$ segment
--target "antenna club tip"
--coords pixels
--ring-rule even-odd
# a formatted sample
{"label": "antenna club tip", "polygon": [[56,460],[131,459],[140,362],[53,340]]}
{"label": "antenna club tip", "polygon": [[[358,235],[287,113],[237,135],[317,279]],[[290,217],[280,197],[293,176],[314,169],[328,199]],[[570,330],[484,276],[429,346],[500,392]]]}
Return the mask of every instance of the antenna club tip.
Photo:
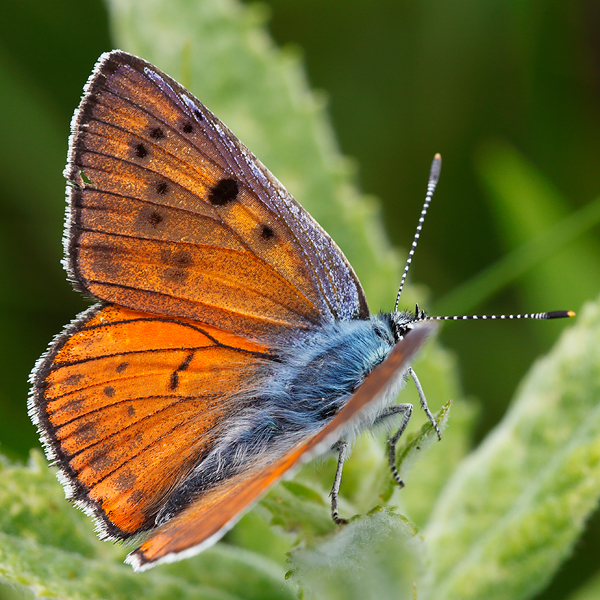
{"label": "antenna club tip", "polygon": [[430,193],[431,195],[439,179],[440,172],[441,168],[441,155],[438,153],[436,153],[432,162],[431,167],[429,179],[429,186],[434,185]]}
{"label": "antenna club tip", "polygon": [[559,318],[568,318],[575,317],[576,313],[574,311],[570,310],[568,311],[553,311],[546,313],[546,318],[550,319]]}

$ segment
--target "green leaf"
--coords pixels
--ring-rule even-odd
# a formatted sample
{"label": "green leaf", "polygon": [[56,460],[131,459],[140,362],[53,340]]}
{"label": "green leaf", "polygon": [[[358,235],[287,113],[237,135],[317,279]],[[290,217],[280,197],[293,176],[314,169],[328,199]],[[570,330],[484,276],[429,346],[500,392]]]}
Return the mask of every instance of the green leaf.
{"label": "green leaf", "polygon": [[12,465],[5,457],[0,457],[0,476],[2,480],[0,491],[0,531],[7,536],[18,536],[32,543],[51,546],[59,549],[76,553],[86,557],[96,557],[105,548],[110,552],[112,546],[106,546],[89,534],[90,522],[81,512],[75,510],[65,501],[64,492],[49,469],[47,461],[39,451],[32,451],[28,466]]}
{"label": "green leaf", "polygon": [[[418,433],[404,436],[403,443],[397,450],[397,468],[401,480],[405,480],[417,461],[423,454],[430,450],[434,443],[440,441],[434,428],[430,422],[425,422]],[[434,415],[439,431],[443,433],[447,426],[452,400],[450,400]]]}
{"label": "green leaf", "polygon": [[569,555],[590,513],[597,507],[600,491],[600,305],[596,303],[587,305],[573,328],[565,332],[551,353],[536,364],[521,386],[515,400],[503,421],[461,465],[440,495],[435,509],[423,533],[431,553],[432,581],[423,597],[437,600],[490,598],[517,600],[531,597],[545,586],[562,561]]}
{"label": "green leaf", "polygon": [[387,509],[379,507],[368,514],[354,519],[328,538],[293,552],[290,559],[292,569],[289,576],[299,583],[307,598],[351,600],[355,599],[376,598],[380,600],[412,599],[414,585],[418,576],[423,572],[425,559],[425,545],[413,526],[404,518]]}
{"label": "green leaf", "polygon": [[[405,479],[406,487],[395,492],[389,503],[399,506],[402,513],[406,515],[420,528],[425,525],[441,491],[454,471],[471,448],[474,426],[478,415],[478,411],[475,404],[464,401],[458,382],[458,367],[452,354],[430,342],[413,365],[424,388],[429,406],[432,411],[440,411],[452,399],[452,417],[443,433],[442,441],[438,443],[434,441],[424,457]],[[418,429],[421,422],[425,428],[429,424],[419,407],[419,397],[413,385],[407,385],[401,396],[401,402],[411,402],[415,408],[406,438]],[[386,465],[385,457],[381,457],[380,464]],[[389,482],[389,472],[386,467],[386,474]]]}
{"label": "green leaf", "polygon": [[281,527],[288,532],[294,532],[302,539],[323,535],[333,530],[335,526],[330,516],[330,506],[326,492],[315,485],[314,481],[307,480],[303,481],[301,476],[292,481],[283,481],[262,500],[261,505],[267,508],[271,515],[271,525]]}

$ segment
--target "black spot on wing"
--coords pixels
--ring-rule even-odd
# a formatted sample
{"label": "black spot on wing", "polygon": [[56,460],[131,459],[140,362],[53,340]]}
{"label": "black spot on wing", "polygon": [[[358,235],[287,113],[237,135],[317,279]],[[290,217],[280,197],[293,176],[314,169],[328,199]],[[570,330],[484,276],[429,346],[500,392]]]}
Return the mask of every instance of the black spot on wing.
{"label": "black spot on wing", "polygon": [[178,371],[174,371],[171,375],[170,378],[169,389],[174,391],[178,388],[179,384],[179,378]]}
{"label": "black spot on wing", "polygon": [[189,134],[193,132],[194,130],[194,128],[192,124],[188,122],[187,122],[183,124],[182,130],[183,132]]}
{"label": "black spot on wing", "polygon": [[150,136],[152,139],[159,140],[165,138],[165,135],[163,131],[160,127],[153,127],[150,132]]}
{"label": "black spot on wing", "polygon": [[107,470],[111,468],[115,462],[115,457],[103,450],[96,450],[92,452],[88,460],[88,466],[97,474],[101,476],[107,472]]}
{"label": "black spot on wing", "polygon": [[[155,228],[163,221],[163,217],[160,213],[156,211],[152,211],[150,215],[148,217],[148,223],[154,228]],[[126,366],[126,363],[122,363],[125,364]],[[119,367],[121,366],[120,364]]]}
{"label": "black spot on wing", "polygon": [[156,189],[157,194],[162,196],[166,195],[169,189],[169,185],[165,182],[159,182],[161,183],[157,184]]}
{"label": "black spot on wing", "polygon": [[142,489],[138,489],[140,490],[135,490],[130,493],[129,496],[129,501],[134,504],[139,503],[146,502],[147,500],[147,492]]}
{"label": "black spot on wing", "polygon": [[164,222],[165,218],[164,214],[160,210],[159,208],[153,207],[144,207],[139,212],[136,221],[136,225],[140,228],[147,231],[149,226],[150,228],[155,229]]}
{"label": "black spot on wing", "polygon": [[261,238],[265,240],[269,240],[273,238],[275,235],[275,233],[272,227],[263,224],[260,229],[260,234]]}
{"label": "black spot on wing", "polygon": [[172,391],[176,390],[179,385],[179,373],[186,370],[189,366],[194,356],[193,352],[186,356],[186,357],[173,373],[172,373],[170,378],[169,387]]}
{"label": "black spot on wing", "polygon": [[193,264],[193,260],[192,255],[190,252],[183,250],[179,250],[172,254],[172,259],[175,264],[181,267],[188,267]]}
{"label": "black spot on wing", "polygon": [[139,143],[135,145],[134,150],[135,155],[139,158],[142,159],[146,158],[148,156],[149,152],[145,145],[141,143]]}
{"label": "black spot on wing", "polygon": [[236,199],[239,192],[238,182],[230,178],[225,178],[216,183],[209,192],[208,198],[211,203],[216,206],[223,206]]}
{"label": "black spot on wing", "polygon": [[113,480],[116,490],[121,492],[125,492],[132,488],[137,480],[137,475],[128,469],[121,469],[118,475]]}
{"label": "black spot on wing", "polygon": [[75,430],[74,434],[78,443],[82,446],[86,445],[90,442],[96,441],[98,437],[98,430],[93,422],[84,422]]}
{"label": "black spot on wing", "polygon": [[83,379],[85,377],[81,374],[71,374],[65,379],[64,384],[68,386],[74,386],[78,385]]}

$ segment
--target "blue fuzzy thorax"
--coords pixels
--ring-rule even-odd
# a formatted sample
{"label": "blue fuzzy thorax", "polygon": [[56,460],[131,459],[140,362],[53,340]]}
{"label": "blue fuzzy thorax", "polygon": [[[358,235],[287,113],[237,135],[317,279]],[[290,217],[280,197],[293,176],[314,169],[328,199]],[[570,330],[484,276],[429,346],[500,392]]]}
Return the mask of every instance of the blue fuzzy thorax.
{"label": "blue fuzzy thorax", "polygon": [[195,495],[259,461],[266,460],[285,451],[310,434],[319,429],[341,409],[370,372],[387,357],[399,337],[397,320],[399,313],[372,316],[367,320],[338,321],[323,326],[299,339],[296,344],[278,351],[278,363],[265,365],[265,371],[260,374],[254,387],[243,394],[243,409],[228,419],[226,427],[209,453],[172,495],[157,517],[157,524],[166,521]]}
{"label": "blue fuzzy thorax", "polygon": [[335,322],[322,328],[285,352],[275,374],[264,386],[256,407],[273,421],[273,426],[286,432],[313,430],[322,426],[323,422],[337,413],[369,373],[387,357],[395,342],[389,321],[385,317],[375,316],[368,320],[358,320]]}

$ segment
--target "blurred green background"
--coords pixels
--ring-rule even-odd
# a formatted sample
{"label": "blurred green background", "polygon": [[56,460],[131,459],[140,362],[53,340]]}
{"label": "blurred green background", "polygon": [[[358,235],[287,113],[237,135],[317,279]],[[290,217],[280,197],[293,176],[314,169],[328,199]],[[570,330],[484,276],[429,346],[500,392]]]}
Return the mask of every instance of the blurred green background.
{"label": "blurred green background", "polygon": [[[527,3],[486,0],[460,2],[373,0],[369,3],[337,0],[299,1],[270,0],[270,31],[279,45],[293,44],[304,56],[310,84],[324,92],[342,152],[354,159],[361,189],[380,198],[386,230],[394,244],[405,249],[412,239],[425,190],[430,160],[439,151],[444,161],[441,180],[411,272],[411,279],[429,287],[428,312],[505,313],[579,308],[584,301],[598,295],[600,279],[599,205],[600,113],[600,3],[536,0]],[[112,47],[105,8],[99,0],[82,3],[73,0],[4,2],[0,2],[0,303],[0,365],[3,383],[0,393],[0,452],[23,459],[38,440],[26,414],[27,375],[53,336],[88,303],[73,292],[60,265],[64,194],[63,173],[70,119],[97,56]],[[457,351],[465,393],[482,401],[478,438],[482,437],[502,415],[519,380],[535,358],[549,348],[564,326],[559,322],[449,323],[440,334],[443,345]],[[597,520],[543,598],[560,598],[598,568],[600,525]],[[515,260],[487,280],[480,274],[513,251]],[[393,308],[393,295],[386,306],[371,306],[372,311]],[[529,253],[517,254],[529,242]]]}

